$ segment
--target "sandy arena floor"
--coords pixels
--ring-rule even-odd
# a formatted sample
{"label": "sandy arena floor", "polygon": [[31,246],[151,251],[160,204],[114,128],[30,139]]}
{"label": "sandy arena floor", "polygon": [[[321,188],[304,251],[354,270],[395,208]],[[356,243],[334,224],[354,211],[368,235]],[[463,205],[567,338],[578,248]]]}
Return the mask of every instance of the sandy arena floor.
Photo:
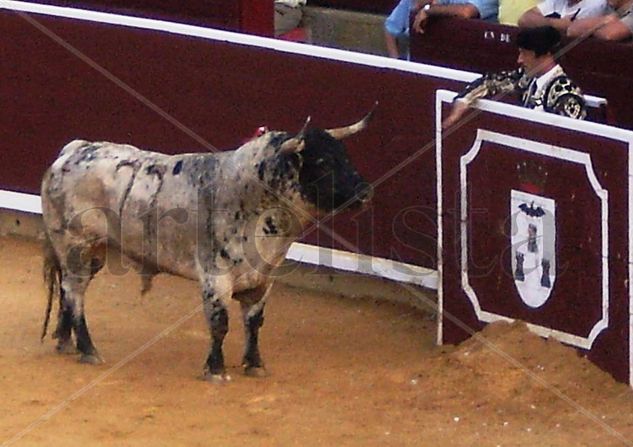
{"label": "sandy arena floor", "polygon": [[[220,387],[198,379],[208,344],[207,328],[200,312],[176,327],[172,326],[200,304],[196,284],[175,277],[158,276],[152,291],[141,299],[138,278],[131,274],[122,277],[100,274],[88,292],[87,315],[95,342],[108,363],[97,367],[78,364],[73,357],[55,355],[53,340],[38,343],[45,298],[40,276],[41,260],[37,243],[5,238],[0,240],[0,444],[26,446],[72,446],[79,445],[138,446],[548,446],[598,447],[633,445],[633,394],[627,386],[618,384],[568,347],[530,335],[523,325],[491,325],[484,331],[489,341],[524,364],[526,370],[518,369],[477,342],[469,341],[458,347],[434,347],[434,322],[406,307],[340,298],[277,285],[266,315],[266,323],[262,331],[262,350],[271,376],[259,380],[242,376],[239,367],[242,345],[241,321],[234,317],[225,352],[233,381]],[[162,338],[155,338],[169,328]]]}

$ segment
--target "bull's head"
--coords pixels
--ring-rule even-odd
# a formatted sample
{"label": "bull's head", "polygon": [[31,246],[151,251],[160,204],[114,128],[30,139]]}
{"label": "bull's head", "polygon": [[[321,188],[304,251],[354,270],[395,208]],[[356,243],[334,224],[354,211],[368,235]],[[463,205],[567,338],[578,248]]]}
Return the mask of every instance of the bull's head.
{"label": "bull's head", "polygon": [[342,140],[365,129],[373,113],[373,109],[363,119],[356,123],[345,127],[325,130],[308,128],[309,118],[303,129],[295,136],[285,141],[281,147],[281,153],[290,156],[299,157],[300,161],[299,181],[302,194],[305,200],[314,205],[320,210],[328,212],[344,207],[357,207],[367,202],[370,197],[370,187],[358,173],[348,158],[345,147]]}

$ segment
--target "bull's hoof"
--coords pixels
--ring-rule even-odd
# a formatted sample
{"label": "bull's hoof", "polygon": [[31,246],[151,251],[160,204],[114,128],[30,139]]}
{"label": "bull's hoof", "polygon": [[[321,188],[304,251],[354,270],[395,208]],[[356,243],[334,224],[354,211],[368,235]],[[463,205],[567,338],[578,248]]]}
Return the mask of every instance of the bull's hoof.
{"label": "bull's hoof", "polygon": [[263,367],[245,367],[244,370],[244,374],[249,377],[261,378],[270,376],[269,375],[269,374],[265,368]]}
{"label": "bull's hoof", "polygon": [[78,362],[84,364],[97,365],[105,363],[103,359],[96,353],[92,354],[83,354],[80,356]]}
{"label": "bull's hoof", "polygon": [[65,342],[60,342],[57,344],[55,349],[58,354],[67,355],[73,355],[79,353],[78,349],[76,347],[72,342],[73,341],[69,340]]}
{"label": "bull's hoof", "polygon": [[226,383],[231,381],[231,376],[225,373],[215,374],[208,371],[204,371],[201,379],[210,383],[218,385]]}

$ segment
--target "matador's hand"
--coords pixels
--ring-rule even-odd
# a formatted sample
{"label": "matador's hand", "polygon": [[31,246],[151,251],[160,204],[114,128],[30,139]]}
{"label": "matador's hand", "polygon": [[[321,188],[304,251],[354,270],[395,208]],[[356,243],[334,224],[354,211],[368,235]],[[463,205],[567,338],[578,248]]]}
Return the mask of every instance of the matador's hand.
{"label": "matador's hand", "polygon": [[461,117],[465,114],[468,109],[468,105],[464,102],[460,101],[455,102],[449,115],[446,119],[443,120],[442,125],[442,129],[447,129],[452,126],[461,119]]}

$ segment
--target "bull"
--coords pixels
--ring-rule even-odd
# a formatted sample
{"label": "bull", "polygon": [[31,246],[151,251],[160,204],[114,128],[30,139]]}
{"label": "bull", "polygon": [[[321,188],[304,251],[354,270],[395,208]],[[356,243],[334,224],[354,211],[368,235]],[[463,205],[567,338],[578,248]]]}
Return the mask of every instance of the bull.
{"label": "bull", "polygon": [[264,322],[264,307],[272,285],[271,271],[282,263],[289,248],[312,220],[339,209],[360,206],[369,199],[369,188],[348,159],[342,140],[364,129],[371,116],[372,112],[351,126],[326,130],[311,128],[307,123],[298,134],[269,130],[233,151],[168,155],[142,150],[129,145],[75,140],[65,146],[43,177],[41,193],[45,233],[44,276],[48,289],[48,302],[42,333],[44,340],[55,296],[59,302],[57,325],[53,335],[58,353],[78,353],[80,362],[95,364],[103,361],[91,339],[84,311],[84,296],[91,279],[105,265],[107,253],[113,248],[135,266],[142,278],[142,292],[148,291],[153,275],[163,272],[199,281],[204,312],[210,331],[210,347],[203,370],[203,377],[213,382],[227,381],[223,352],[223,342],[229,327],[227,305],[231,297],[240,302],[246,337],[242,364],[246,375],[262,376],[267,374],[258,346],[258,333]]}

